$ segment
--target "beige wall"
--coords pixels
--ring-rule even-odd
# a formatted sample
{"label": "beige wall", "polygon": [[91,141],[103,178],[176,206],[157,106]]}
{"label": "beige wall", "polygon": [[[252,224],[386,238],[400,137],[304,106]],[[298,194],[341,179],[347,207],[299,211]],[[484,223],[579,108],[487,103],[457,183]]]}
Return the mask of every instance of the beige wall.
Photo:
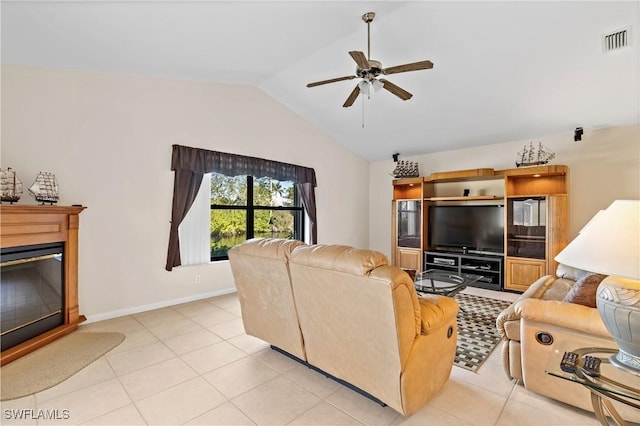
{"label": "beige wall", "polygon": [[[39,170],[55,172],[60,186],[60,205],[83,204],[89,208],[81,215],[80,240],[80,311],[93,320],[235,290],[228,262],[176,268],[170,273],[164,270],[170,221],[173,174],[170,170],[171,144],[179,144],[271,159],[315,168],[318,180],[317,197],[320,241],[368,247],[368,163],[344,148],[253,86],[216,84],[112,74],[2,66],[2,132],[1,165],[14,167],[26,186],[20,204],[36,204],[26,192]],[[201,275],[202,284],[195,284],[195,275]]]}
{"label": "beige wall", "polygon": [[[61,187],[61,204],[82,204],[89,207],[81,216],[80,243],[80,311],[94,320],[234,290],[233,282],[227,262],[164,270],[169,226],[173,173],[169,170],[171,147],[174,143],[295,163],[316,168],[320,242],[370,247],[390,255],[391,160],[366,163],[253,86],[227,85],[110,74],[2,66],[2,114],[1,167],[13,166],[28,188],[39,170],[55,172]],[[570,236],[574,236],[596,211],[606,207],[616,198],[640,198],[640,128],[636,126],[586,131],[582,142],[573,142],[573,132],[538,139],[558,154],[553,163],[571,166],[570,200],[571,210]],[[404,158],[419,162],[422,176],[437,171],[484,167],[513,168],[516,155],[528,140]],[[35,204],[33,198],[25,193],[20,203]],[[195,275],[202,276],[202,284],[195,284]]]}
{"label": "beige wall", "polygon": [[[607,207],[616,199],[640,199],[640,125],[590,130],[587,126],[581,142],[573,142],[573,129],[564,134],[534,138],[533,143],[541,142],[557,154],[551,164],[567,164],[570,169],[569,199],[570,211],[569,235],[571,240],[596,212]],[[490,168],[499,169],[514,168],[517,153],[532,140],[525,140],[410,157],[401,157],[401,159],[419,162],[420,175],[428,175],[434,172],[478,168]],[[389,175],[395,164],[390,160],[370,163],[369,209],[370,213],[370,247],[390,256],[392,179]]]}

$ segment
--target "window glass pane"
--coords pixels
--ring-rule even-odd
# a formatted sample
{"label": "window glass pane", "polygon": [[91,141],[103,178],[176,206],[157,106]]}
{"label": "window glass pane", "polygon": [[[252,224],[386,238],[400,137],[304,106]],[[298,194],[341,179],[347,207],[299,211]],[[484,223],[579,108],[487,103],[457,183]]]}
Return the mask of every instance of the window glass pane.
{"label": "window glass pane", "polygon": [[302,211],[276,210],[256,210],[254,214],[254,236],[264,238],[273,238],[302,239],[296,233],[296,224],[301,222]]}
{"label": "window glass pane", "polygon": [[295,206],[295,187],[292,181],[280,181],[266,177],[262,178],[254,179],[254,193],[253,197],[254,205],[258,206],[279,207],[288,207]]}
{"label": "window glass pane", "polygon": [[211,173],[211,203],[217,205],[222,205],[247,206],[247,176],[239,176],[231,177],[215,173]]}
{"label": "window glass pane", "polygon": [[242,209],[231,209],[229,210],[211,209],[211,258],[213,258],[227,255],[227,250],[235,245],[241,243],[247,239],[246,232],[246,210]]}

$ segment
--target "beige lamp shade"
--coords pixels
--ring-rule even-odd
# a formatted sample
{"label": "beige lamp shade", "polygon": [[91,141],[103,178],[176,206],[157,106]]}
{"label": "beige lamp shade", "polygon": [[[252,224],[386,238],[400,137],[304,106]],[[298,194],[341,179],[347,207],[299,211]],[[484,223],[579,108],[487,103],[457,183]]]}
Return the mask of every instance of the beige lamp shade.
{"label": "beige lamp shade", "polygon": [[617,200],[605,210],[598,213],[569,245],[555,257],[556,261],[579,269],[608,275],[597,288],[596,301],[598,311],[605,325],[619,347],[619,352],[610,358],[611,364],[640,376],[640,200]]}
{"label": "beige lamp shade", "polygon": [[640,279],[640,200],[616,200],[607,209],[602,211],[593,218],[570,244],[554,258],[557,262],[580,269],[606,275],[613,275],[633,279]]}

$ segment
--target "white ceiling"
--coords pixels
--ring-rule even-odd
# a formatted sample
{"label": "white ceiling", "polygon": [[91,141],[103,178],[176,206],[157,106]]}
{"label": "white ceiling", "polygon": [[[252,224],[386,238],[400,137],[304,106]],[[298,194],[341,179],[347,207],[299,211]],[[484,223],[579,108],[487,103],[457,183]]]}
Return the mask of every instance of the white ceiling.
{"label": "white ceiling", "polygon": [[[2,1],[2,63],[136,74],[227,83],[254,84],[341,143],[368,160],[390,159],[395,151],[404,156],[514,140],[543,140],[546,135],[572,132],[578,125],[586,130],[640,122],[639,56],[640,1],[503,2],[461,1],[366,2],[362,1],[225,1]],[[356,65],[346,52],[367,48],[366,26],[360,16],[370,10],[377,14],[371,26],[371,57],[389,66],[429,59],[435,64],[432,70],[390,75],[386,78],[415,95],[406,102],[383,90],[364,102],[359,98],[351,108],[341,107],[358,80],[351,80],[306,89],[305,83],[353,74]],[[611,53],[602,53],[601,35],[631,26],[631,46]]]}

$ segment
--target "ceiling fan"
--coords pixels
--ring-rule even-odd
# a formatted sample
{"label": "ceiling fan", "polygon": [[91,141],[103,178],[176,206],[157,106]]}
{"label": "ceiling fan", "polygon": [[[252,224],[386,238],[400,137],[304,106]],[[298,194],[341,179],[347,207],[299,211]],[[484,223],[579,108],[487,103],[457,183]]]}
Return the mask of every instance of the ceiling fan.
{"label": "ceiling fan", "polygon": [[370,59],[370,24],[373,20],[375,16],[375,12],[369,12],[362,15],[362,19],[367,25],[367,40],[368,48],[367,57],[362,51],[350,51],[349,55],[353,58],[357,65],[355,75],[352,75],[314,82],[307,84],[307,87],[312,87],[347,80],[358,78],[362,79],[356,86],[346,100],[342,107],[351,107],[361,92],[368,94],[373,90],[385,89],[403,100],[408,100],[414,95],[387,80],[383,78],[377,78],[381,75],[387,75],[411,71],[424,70],[433,68],[433,63],[429,60],[383,68],[380,61]]}

